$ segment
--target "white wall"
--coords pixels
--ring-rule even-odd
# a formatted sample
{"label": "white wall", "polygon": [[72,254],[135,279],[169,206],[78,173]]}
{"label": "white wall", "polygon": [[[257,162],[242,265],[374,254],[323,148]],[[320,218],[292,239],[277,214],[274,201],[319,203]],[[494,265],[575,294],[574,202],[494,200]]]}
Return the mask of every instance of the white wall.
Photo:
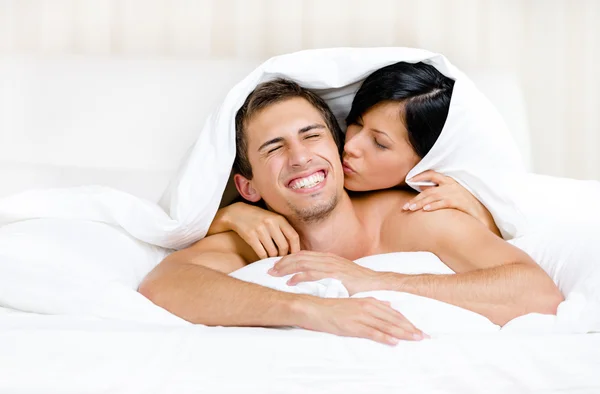
{"label": "white wall", "polygon": [[516,73],[522,83],[529,112],[535,169],[548,174],[600,179],[600,15],[600,0],[0,0],[0,53],[31,53],[52,54],[69,53],[135,56],[214,57],[239,57],[266,58],[273,55],[302,49],[337,46],[416,46],[444,53],[453,63],[466,69],[492,68]]}

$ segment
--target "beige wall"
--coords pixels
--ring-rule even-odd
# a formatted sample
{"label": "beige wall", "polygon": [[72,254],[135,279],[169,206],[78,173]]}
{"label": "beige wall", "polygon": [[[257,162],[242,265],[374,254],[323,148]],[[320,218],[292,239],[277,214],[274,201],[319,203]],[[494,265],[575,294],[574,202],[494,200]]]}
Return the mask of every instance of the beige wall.
{"label": "beige wall", "polygon": [[70,53],[136,56],[225,57],[264,57],[302,49],[337,46],[416,46],[443,53],[455,64],[466,69],[491,68],[515,72],[524,88],[532,134],[534,164],[537,171],[550,174],[600,179],[600,25],[600,0],[0,0],[0,53]]}

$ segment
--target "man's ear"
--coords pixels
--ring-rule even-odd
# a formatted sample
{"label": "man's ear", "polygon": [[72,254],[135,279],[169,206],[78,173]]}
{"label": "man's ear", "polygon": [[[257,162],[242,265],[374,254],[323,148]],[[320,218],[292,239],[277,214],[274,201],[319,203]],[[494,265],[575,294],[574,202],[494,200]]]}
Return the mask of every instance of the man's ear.
{"label": "man's ear", "polygon": [[251,181],[239,174],[234,174],[234,181],[237,189],[241,196],[245,199],[252,202],[258,202],[261,198],[259,193],[252,185]]}

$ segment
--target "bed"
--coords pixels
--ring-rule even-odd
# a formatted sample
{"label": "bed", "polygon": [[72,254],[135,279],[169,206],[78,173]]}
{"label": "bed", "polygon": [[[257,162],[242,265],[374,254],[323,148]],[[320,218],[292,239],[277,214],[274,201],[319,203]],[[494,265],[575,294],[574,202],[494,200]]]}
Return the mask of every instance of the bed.
{"label": "bed", "polygon": [[[346,338],[291,328],[231,328],[157,322],[128,321],[125,314],[107,319],[81,314],[32,313],[3,306],[0,310],[0,392],[5,393],[255,393],[361,393],[365,392],[382,393],[600,393],[600,334],[537,332],[506,332],[439,335],[420,343],[404,342],[393,348],[360,339]],[[234,84],[260,63],[256,60],[209,60],[131,59],[67,57],[55,58],[5,57],[0,60],[0,198],[33,188],[77,186],[91,184],[105,185],[153,202],[157,202],[207,116]],[[526,113],[516,80],[507,74],[477,71],[468,73],[496,106],[509,125],[527,165],[531,163]]]}

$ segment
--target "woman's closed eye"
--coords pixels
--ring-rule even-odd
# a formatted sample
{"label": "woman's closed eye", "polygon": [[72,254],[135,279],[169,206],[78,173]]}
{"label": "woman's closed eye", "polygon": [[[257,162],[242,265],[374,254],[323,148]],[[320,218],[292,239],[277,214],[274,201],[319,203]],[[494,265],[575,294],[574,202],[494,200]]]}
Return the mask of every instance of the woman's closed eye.
{"label": "woman's closed eye", "polygon": [[384,150],[384,149],[388,149],[388,147],[380,143],[377,139],[378,138],[373,138],[373,141],[377,148]]}
{"label": "woman's closed eye", "polygon": [[320,137],[320,134],[313,134],[306,136],[305,139],[312,139]]}

